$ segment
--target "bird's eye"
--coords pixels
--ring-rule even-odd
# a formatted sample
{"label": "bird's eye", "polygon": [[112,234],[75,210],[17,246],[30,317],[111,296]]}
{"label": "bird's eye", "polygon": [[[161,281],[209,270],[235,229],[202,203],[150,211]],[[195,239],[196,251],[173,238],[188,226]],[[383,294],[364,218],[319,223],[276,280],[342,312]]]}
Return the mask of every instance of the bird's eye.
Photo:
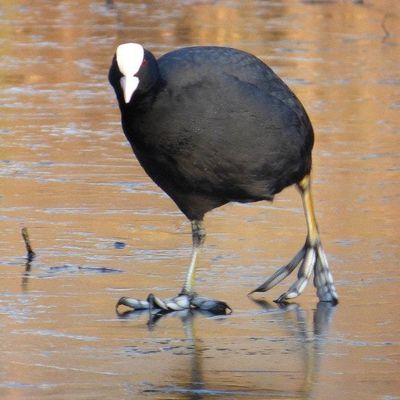
{"label": "bird's eye", "polygon": [[148,62],[146,59],[143,59],[143,61],[141,65],[142,66],[147,66]]}

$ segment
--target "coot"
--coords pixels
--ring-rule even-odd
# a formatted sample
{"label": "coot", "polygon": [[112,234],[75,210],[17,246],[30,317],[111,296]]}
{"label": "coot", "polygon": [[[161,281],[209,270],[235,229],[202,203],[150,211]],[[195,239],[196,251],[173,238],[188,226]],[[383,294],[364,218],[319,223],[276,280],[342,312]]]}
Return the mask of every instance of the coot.
{"label": "coot", "polygon": [[177,297],[164,301],[152,295],[145,301],[123,298],[117,303],[137,308],[157,307],[166,310],[172,310],[192,307],[226,310],[227,304],[198,296],[194,290],[195,272],[205,237],[203,218],[208,211],[230,202],[254,202],[262,200],[272,201],[275,194],[295,183],[302,197],[308,231],[304,246],[287,265],[277,270],[270,278],[251,293],[269,290],[299,266],[298,280],[275,301],[284,302],[297,296],[303,291],[310,277],[314,271],[314,283],[320,300],[335,303],[338,298],[325,254],[321,244],[314,212],[310,186],[311,154],[314,138],[312,125],[300,101],[279,77],[261,60],[246,52],[227,47],[205,46],[182,48],[168,53],[156,59],[152,53],[136,43],[127,43],[118,46],[109,71],[109,80],[115,91],[121,113],[122,128],[141,166],[159,187],[166,192],[191,222],[193,243],[193,255],[182,290]]}

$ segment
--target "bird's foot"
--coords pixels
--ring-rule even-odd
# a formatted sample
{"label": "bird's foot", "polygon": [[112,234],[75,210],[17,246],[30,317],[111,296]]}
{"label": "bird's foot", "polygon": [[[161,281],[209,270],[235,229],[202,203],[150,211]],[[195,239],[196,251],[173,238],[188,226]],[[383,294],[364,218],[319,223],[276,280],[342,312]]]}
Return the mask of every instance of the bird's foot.
{"label": "bird's foot", "polygon": [[314,285],[317,290],[317,294],[320,300],[326,302],[330,302],[333,304],[338,304],[338,298],[329,267],[324,251],[320,242],[313,245],[306,244],[287,265],[280,268],[268,279],[265,282],[250,293],[259,292],[264,292],[271,289],[284,279],[300,265],[298,272],[298,279],[291,285],[289,289],[275,300],[276,303],[283,303],[300,295],[307,285],[312,273],[314,272]]}
{"label": "bird's foot", "polygon": [[233,310],[224,302],[200,296],[195,293],[184,293],[184,292],[173,298],[167,299],[161,299],[152,294],[148,296],[147,300],[141,300],[125,297],[120,298],[116,305],[116,311],[122,305],[126,306],[135,310],[149,310],[150,312],[155,314],[192,309],[197,309],[203,311],[208,311],[217,314],[230,314]]}

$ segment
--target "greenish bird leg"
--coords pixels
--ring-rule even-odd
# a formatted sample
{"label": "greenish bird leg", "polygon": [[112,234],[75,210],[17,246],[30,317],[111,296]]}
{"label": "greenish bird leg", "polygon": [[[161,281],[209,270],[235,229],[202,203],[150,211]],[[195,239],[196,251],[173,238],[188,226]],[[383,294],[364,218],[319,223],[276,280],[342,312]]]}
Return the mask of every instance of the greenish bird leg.
{"label": "greenish bird leg", "polygon": [[201,220],[191,220],[192,232],[192,242],[193,242],[191,262],[187,271],[185,281],[182,289],[178,296],[168,299],[160,299],[153,294],[149,294],[146,300],[139,300],[134,298],[122,297],[116,305],[117,309],[121,305],[129,307],[135,310],[149,309],[153,313],[178,311],[186,309],[196,309],[216,314],[221,314],[230,313],[232,310],[226,303],[218,300],[211,299],[198,295],[194,290],[196,271],[199,264],[200,256],[206,236],[203,221]]}
{"label": "greenish bird leg", "polygon": [[306,175],[297,185],[302,198],[308,233],[305,244],[302,248],[288,264],[280,268],[269,278],[265,282],[250,293],[268,291],[282,281],[300,265],[298,272],[298,279],[291,285],[289,289],[278,298],[276,302],[285,302],[298,296],[303,292],[313,272],[314,272],[314,285],[317,290],[317,294],[320,300],[337,304],[338,298],[335,287],[326,256],[321,243],[318,227],[316,220],[311,190],[311,183],[310,176]]}
{"label": "greenish bird leg", "polygon": [[192,241],[193,245],[192,250],[192,256],[191,261],[186,275],[185,282],[181,294],[191,295],[195,295],[194,289],[196,273],[200,260],[200,258],[205,240],[206,235],[204,227],[204,224],[202,220],[191,220],[192,232]]}

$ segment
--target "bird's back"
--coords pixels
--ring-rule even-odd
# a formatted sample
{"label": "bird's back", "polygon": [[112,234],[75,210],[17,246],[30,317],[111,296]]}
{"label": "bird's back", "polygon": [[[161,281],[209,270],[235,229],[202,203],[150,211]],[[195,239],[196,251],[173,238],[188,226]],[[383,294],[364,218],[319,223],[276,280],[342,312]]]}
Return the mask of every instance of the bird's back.
{"label": "bird's back", "polygon": [[227,47],[209,46],[196,46],[178,49],[161,56],[158,61],[161,74],[170,86],[177,87],[189,85],[193,85],[196,81],[201,81],[207,78],[214,80],[218,80],[223,75],[234,77],[239,80],[255,86],[261,90],[267,95],[275,97],[287,105],[299,117],[307,128],[311,128],[311,124],[305,111],[302,105],[295,95],[285,83],[263,62],[258,58],[247,52]]}

